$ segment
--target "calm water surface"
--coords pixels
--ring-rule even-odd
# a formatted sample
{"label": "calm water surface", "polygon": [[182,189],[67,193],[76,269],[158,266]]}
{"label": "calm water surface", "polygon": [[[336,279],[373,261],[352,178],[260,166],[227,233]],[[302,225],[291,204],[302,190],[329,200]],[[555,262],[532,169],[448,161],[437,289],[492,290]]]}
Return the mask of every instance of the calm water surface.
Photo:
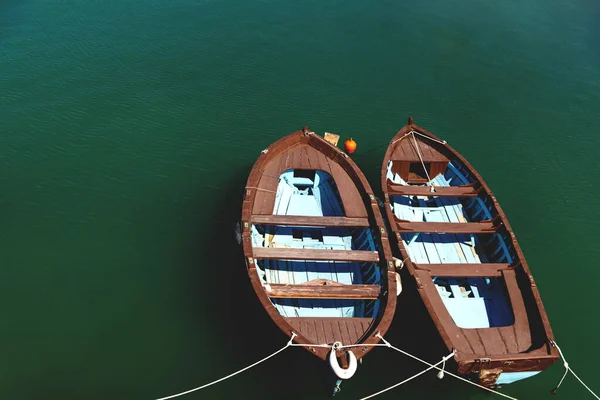
{"label": "calm water surface", "polygon": [[[266,316],[253,292],[231,231],[240,212],[241,190],[253,161],[270,142],[305,125],[318,132],[328,131],[354,137],[359,146],[355,158],[377,191],[383,148],[365,152],[388,141],[410,115],[464,154],[483,174],[505,210],[533,270],[558,341],[579,375],[596,389],[598,305],[595,283],[600,279],[598,153],[600,149],[600,4],[595,1],[417,1],[372,3],[360,1],[233,1],[229,0],[117,1],[0,0],[0,282],[2,299],[0,389],[2,399],[150,399],[188,389],[227,374],[276,350],[288,340]],[[186,398],[327,399],[333,383],[328,366],[301,349],[291,349],[250,372]],[[356,399],[404,379],[422,366],[384,349],[373,351],[338,398]],[[419,303],[401,299],[389,340],[434,362],[446,353],[431,331],[431,325]],[[496,398],[448,378],[439,381],[430,373],[378,398],[492,399]],[[547,398],[563,372],[558,364],[540,376],[503,389],[519,399]],[[589,398],[571,377],[558,392],[561,399]]]}

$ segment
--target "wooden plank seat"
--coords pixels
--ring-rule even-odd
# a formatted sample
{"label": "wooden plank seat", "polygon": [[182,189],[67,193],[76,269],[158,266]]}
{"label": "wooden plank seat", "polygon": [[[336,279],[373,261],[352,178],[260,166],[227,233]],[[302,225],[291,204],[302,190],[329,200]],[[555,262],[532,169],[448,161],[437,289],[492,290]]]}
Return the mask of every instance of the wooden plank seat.
{"label": "wooden plank seat", "polygon": [[290,248],[271,248],[253,247],[253,254],[254,258],[259,259],[299,260],[332,261],[359,262],[379,262],[379,254],[375,251],[349,250],[306,249]]}
{"label": "wooden plank seat", "polygon": [[264,287],[267,295],[272,298],[309,298],[313,299],[317,298],[332,299],[378,299],[381,289],[379,285],[353,284],[354,285],[334,284],[299,284],[295,285],[283,284],[270,284]]}
{"label": "wooden plank seat", "polygon": [[453,233],[466,234],[489,233],[496,232],[500,226],[501,222],[498,220],[494,221],[488,220],[477,222],[454,223],[450,222],[419,222],[402,220],[396,219],[397,228],[399,232],[411,232],[434,233]]}
{"label": "wooden plank seat", "polygon": [[252,224],[275,225],[306,226],[315,227],[369,227],[370,225],[368,218],[361,218],[357,217],[353,218],[345,217],[333,217],[311,216],[274,215],[252,215],[251,220]]}
{"label": "wooden plank seat", "polygon": [[505,263],[479,263],[467,264],[461,263],[463,264],[414,264],[415,268],[421,270],[428,271],[431,276],[464,277],[498,277],[502,276],[502,272],[511,268],[511,264]]}
{"label": "wooden plank seat", "polygon": [[412,186],[393,184],[388,180],[388,195],[426,196],[433,197],[474,197],[478,196],[480,189],[476,189],[473,184],[458,186],[433,186],[434,192],[431,191],[432,186]]}

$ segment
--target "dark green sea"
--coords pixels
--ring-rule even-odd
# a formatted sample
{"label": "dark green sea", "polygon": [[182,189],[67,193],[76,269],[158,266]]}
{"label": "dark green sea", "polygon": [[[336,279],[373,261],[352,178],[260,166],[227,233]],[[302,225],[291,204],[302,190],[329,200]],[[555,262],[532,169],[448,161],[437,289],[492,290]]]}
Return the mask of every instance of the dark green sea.
{"label": "dark green sea", "polygon": [[[254,295],[232,230],[241,212],[241,193],[252,163],[269,143],[305,125],[318,132],[334,132],[358,142],[355,160],[379,192],[379,171],[385,145],[410,116],[459,150],[485,177],[507,214],[535,276],[555,334],[572,367],[593,389],[600,390],[597,376],[600,266],[600,168],[600,3],[590,0],[466,1],[367,1],[95,0],[0,0],[0,344],[0,399],[152,399],[199,386],[248,365],[283,346],[288,338],[272,323]],[[244,374],[182,399],[328,399],[334,380],[326,363],[295,347]],[[424,368],[403,356],[383,348],[373,350],[336,399],[357,399],[400,381]],[[434,362],[446,354],[420,304],[401,297],[388,340]],[[377,399],[500,399],[447,377],[441,381],[431,372]],[[564,371],[559,362],[542,374],[502,389],[518,399],[591,399],[572,377],[568,377],[556,397],[549,394]]]}

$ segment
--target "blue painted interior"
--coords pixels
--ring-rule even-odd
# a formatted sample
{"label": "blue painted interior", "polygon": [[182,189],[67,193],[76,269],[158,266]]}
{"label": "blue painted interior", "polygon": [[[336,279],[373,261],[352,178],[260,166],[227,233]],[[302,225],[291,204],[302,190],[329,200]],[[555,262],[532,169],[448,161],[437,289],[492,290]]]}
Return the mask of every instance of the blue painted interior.
{"label": "blue painted interior", "polygon": [[[276,195],[274,210],[274,214],[281,215],[322,216],[343,216],[344,212],[343,207],[338,194],[336,184],[330,175],[324,171],[286,170],[280,177]],[[306,175],[313,175],[307,178]]]}
{"label": "blue painted interior", "polygon": [[[514,321],[505,285],[501,278],[445,278],[434,278],[434,282],[446,307],[456,324],[463,328],[482,328],[512,325]],[[401,235],[407,252],[413,261],[420,264],[489,263],[512,263],[515,257],[514,249],[503,233],[478,234],[406,233]],[[411,221],[466,223],[493,219],[495,211],[489,198],[459,198],[416,196],[391,196],[390,200],[393,212],[398,219]],[[467,184],[474,181],[465,168],[456,162],[450,162],[445,173],[434,177],[426,185],[441,186],[457,186]],[[387,170],[387,178],[398,184],[406,185],[399,175],[392,172],[391,160]]]}
{"label": "blue painted interior", "polygon": [[[274,214],[283,215],[326,216],[343,216],[344,212],[335,183],[330,175],[323,171],[287,170],[280,177],[275,202]],[[378,250],[370,228],[311,227],[291,226],[252,225],[251,234],[253,247],[297,248],[312,249],[351,250]],[[280,260],[257,260],[257,270],[264,285],[273,283],[300,284],[317,279],[325,279],[345,284],[382,284],[381,268],[378,264],[372,263],[324,262]],[[277,309],[284,317],[376,317],[379,310],[379,300],[296,299],[270,299]]]}

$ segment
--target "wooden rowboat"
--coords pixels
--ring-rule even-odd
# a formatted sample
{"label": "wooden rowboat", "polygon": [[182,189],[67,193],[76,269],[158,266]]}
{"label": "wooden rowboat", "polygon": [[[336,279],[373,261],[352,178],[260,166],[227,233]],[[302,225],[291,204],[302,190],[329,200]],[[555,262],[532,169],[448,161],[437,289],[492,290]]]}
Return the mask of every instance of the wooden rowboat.
{"label": "wooden rowboat", "polygon": [[376,333],[385,334],[394,315],[397,293],[396,274],[384,224],[376,199],[365,177],[352,160],[339,149],[314,133],[304,128],[277,141],[262,152],[252,169],[246,184],[241,220],[243,249],[249,277],[259,299],[274,322],[288,335],[297,334],[294,340],[319,358],[326,359],[330,352],[329,348],[312,346],[337,343],[343,346],[360,344],[365,346],[341,349],[334,352],[343,369],[367,354],[379,340]]}
{"label": "wooden rowboat", "polygon": [[535,282],[520,247],[504,213],[490,189],[478,172],[457,152],[436,136],[414,124],[412,118],[392,139],[385,155],[382,167],[381,181],[386,206],[385,211],[396,240],[394,244],[415,281],[419,293],[448,349],[456,349],[455,357],[459,373],[468,375],[487,387],[503,385],[535,375],[555,362],[560,355],[550,343],[553,334]]}

